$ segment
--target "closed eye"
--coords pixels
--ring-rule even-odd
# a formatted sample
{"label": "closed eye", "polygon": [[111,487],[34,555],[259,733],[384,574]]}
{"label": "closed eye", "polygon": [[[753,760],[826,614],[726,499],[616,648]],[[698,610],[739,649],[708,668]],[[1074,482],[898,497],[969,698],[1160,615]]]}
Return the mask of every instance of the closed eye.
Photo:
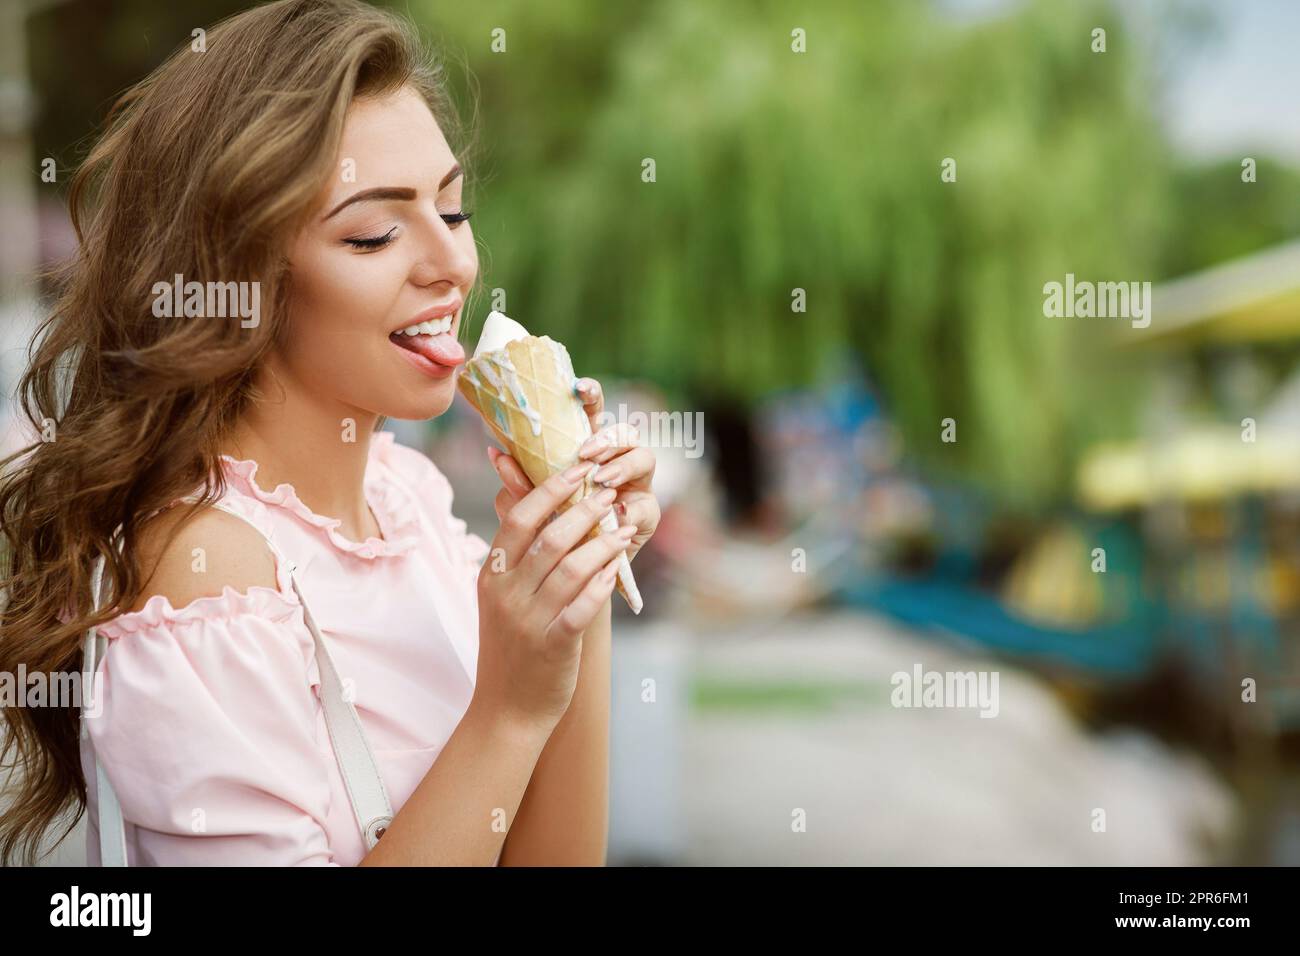
{"label": "closed eye", "polygon": [[[393,226],[387,233],[378,236],[368,237],[350,237],[342,240],[356,248],[367,250],[372,250],[384,247],[392,242],[397,231],[397,227]],[[440,214],[440,218],[452,228],[462,222],[469,220],[473,212],[463,211],[452,214]]]}
{"label": "closed eye", "polygon": [[396,225],[383,235],[372,237],[357,237],[345,238],[345,242],[361,249],[374,249],[382,247],[391,242],[397,230]]}

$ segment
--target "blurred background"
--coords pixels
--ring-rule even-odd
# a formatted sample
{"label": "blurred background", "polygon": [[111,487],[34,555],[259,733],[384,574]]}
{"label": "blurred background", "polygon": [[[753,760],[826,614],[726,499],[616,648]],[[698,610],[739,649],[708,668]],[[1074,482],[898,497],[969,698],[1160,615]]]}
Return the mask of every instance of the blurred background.
{"label": "blurred background", "polygon": [[[472,135],[461,142],[488,300],[474,306],[469,342],[492,307],[568,344],[579,372],[602,379],[608,402],[656,445],[663,526],[635,563],[647,610],[636,618],[616,601],[610,864],[1300,864],[1300,115],[1300,7],[1289,0],[825,0],[816,4],[671,0],[645,4],[403,1],[445,66]],[[72,248],[63,190],[115,96],[204,27],[247,4],[212,0],[0,0],[2,352],[3,391],[11,396],[43,290],[32,276]],[[433,457],[457,489],[456,512],[487,539],[496,532],[484,426],[460,399],[446,417],[387,426]],[[1152,321],[1044,316],[1044,283],[1077,279],[1153,283]],[[998,675],[996,717],[970,707],[898,707],[899,673]],[[83,852],[79,835],[50,859],[72,861]]]}

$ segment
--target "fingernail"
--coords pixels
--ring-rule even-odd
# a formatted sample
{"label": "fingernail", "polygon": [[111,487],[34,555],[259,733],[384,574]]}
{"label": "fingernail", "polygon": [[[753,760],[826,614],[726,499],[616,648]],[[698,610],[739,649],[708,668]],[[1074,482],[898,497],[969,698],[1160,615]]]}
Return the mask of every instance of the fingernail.
{"label": "fingernail", "polygon": [[598,450],[599,446],[597,439],[593,436],[585,441],[580,447],[579,452],[579,456],[584,458],[592,454]]}
{"label": "fingernail", "polygon": [[608,505],[612,503],[617,495],[615,489],[603,489],[595,494],[594,497],[598,504],[604,505]]}
{"label": "fingernail", "polygon": [[616,559],[604,571],[602,575],[604,581],[607,583],[611,581],[617,576],[618,570],[618,564]]}
{"label": "fingernail", "polygon": [[608,481],[617,476],[619,469],[616,465],[605,465],[598,470],[593,476],[593,481],[600,483]]}
{"label": "fingernail", "polygon": [[570,483],[574,483],[585,477],[588,474],[596,467],[596,463],[590,462],[580,462],[567,469],[563,474],[564,480]]}
{"label": "fingernail", "polygon": [[623,538],[628,539],[634,537],[637,530],[636,525],[621,525],[617,533]]}

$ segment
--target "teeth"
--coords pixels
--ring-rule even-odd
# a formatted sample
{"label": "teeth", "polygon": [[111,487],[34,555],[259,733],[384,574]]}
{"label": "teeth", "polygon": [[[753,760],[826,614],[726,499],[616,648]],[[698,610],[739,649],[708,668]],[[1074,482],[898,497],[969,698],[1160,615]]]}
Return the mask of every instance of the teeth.
{"label": "teeth", "polygon": [[454,316],[447,316],[440,319],[421,322],[400,330],[398,334],[411,335],[423,334],[434,335],[451,331]]}

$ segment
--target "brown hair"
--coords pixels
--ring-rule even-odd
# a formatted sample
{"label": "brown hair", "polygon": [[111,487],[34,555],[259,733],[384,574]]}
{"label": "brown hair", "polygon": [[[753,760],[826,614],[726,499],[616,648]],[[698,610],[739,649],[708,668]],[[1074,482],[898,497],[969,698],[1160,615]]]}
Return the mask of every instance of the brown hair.
{"label": "brown hair", "polygon": [[[209,30],[203,53],[186,45],[116,102],[104,134],[70,183],[69,207],[80,248],[55,274],[58,297],[32,342],[31,361],[18,389],[23,413],[44,438],[3,462],[0,499],[6,604],[0,617],[0,672],[79,673],[82,633],[132,605],[149,578],[134,555],[142,526],[154,513],[193,491],[202,494],[193,511],[211,503],[224,491],[218,464],[221,440],[253,400],[253,373],[284,327],[289,280],[283,252],[331,174],[347,108],[355,96],[384,94],[409,84],[424,96],[454,150],[463,133],[438,66],[428,61],[408,22],[354,0],[281,0],[235,15]],[[0,861],[35,860],[45,833],[70,806],[75,811],[60,841],[85,811],[86,789],[79,754],[79,708],[66,706],[3,708],[9,732],[0,758],[16,751],[17,783],[0,825]],[[263,321],[250,329],[233,320],[153,316],[154,286],[179,274],[188,280],[260,282]],[[89,585],[93,563],[106,558],[104,608],[93,614]]]}

